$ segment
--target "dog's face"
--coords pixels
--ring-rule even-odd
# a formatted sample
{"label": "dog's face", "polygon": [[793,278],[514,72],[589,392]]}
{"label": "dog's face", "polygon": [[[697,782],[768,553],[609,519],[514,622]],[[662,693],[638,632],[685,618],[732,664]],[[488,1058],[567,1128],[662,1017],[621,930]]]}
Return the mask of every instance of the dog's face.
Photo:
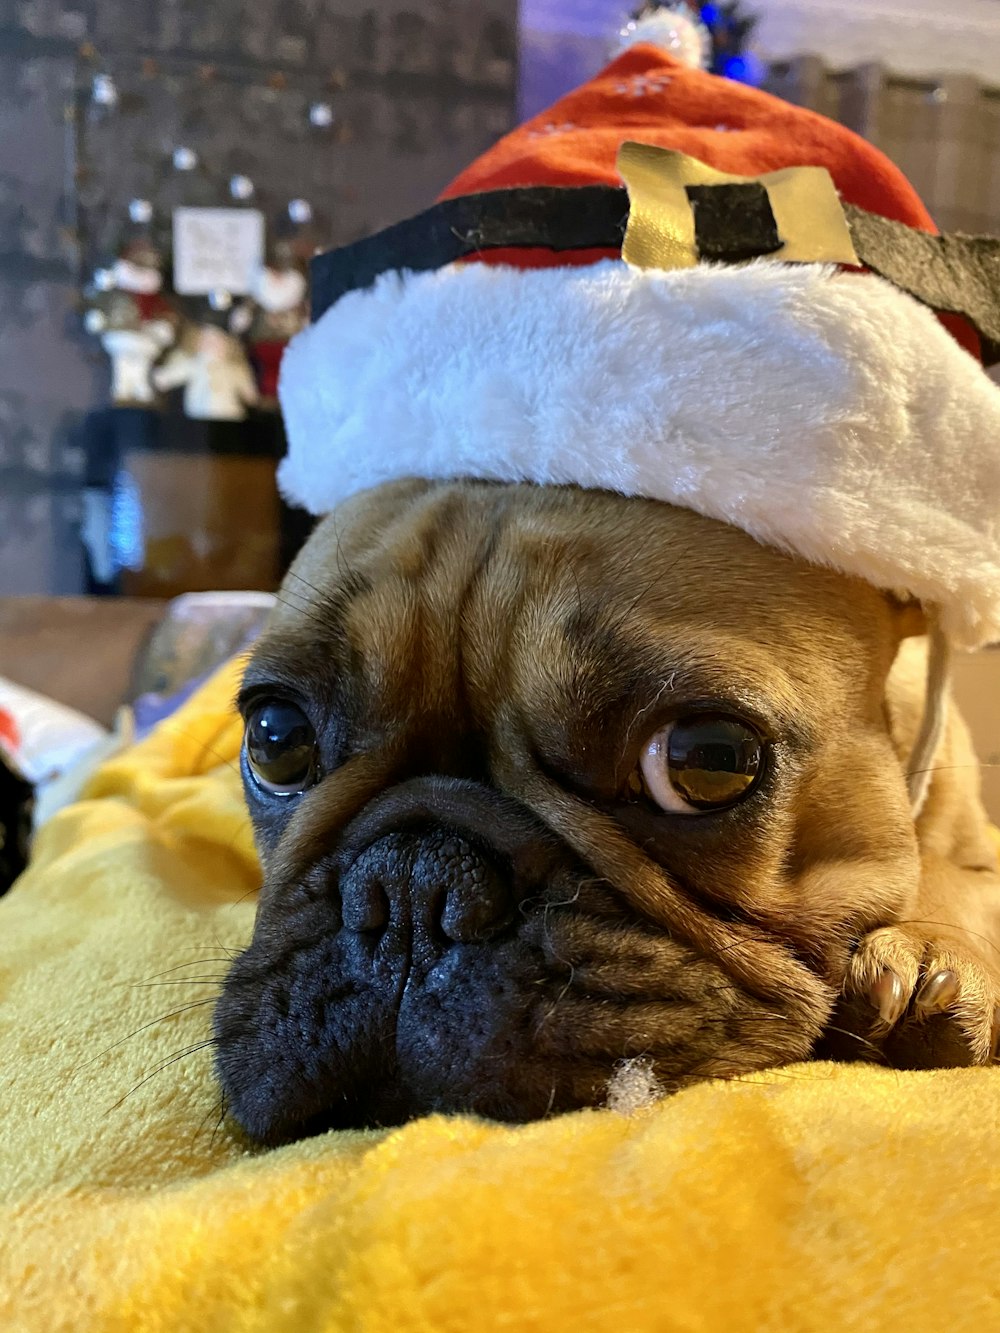
{"label": "dog's face", "polygon": [[391,1124],[422,1112],[464,1110],[516,1121],[602,1101],[619,1062],[644,1056],[666,1089],[807,1056],[829,1016],[853,940],[897,913],[916,888],[918,858],[903,776],[886,724],[885,680],[903,632],[903,613],[870,586],[783,556],[731,528],[663,504],[577,489],[396,482],[356,498],[320,525],[285,584],[280,605],[247,670],[240,703],[247,722],[242,771],[265,874],[253,942],[232,968],[216,1010],[217,1068],[231,1112],[252,1136],[273,1142],[335,1126]]}

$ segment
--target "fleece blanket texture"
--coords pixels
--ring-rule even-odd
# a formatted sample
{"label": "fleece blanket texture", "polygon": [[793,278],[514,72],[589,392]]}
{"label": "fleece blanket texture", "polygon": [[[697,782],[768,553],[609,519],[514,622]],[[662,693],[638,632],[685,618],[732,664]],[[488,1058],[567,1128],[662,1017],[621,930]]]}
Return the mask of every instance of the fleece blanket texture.
{"label": "fleece blanket texture", "polygon": [[196,1333],[416,1333],[509,1330],[721,1333],[943,1327],[954,1333],[1000,1329],[1000,1069],[899,1073],[868,1067],[804,1064],[731,1083],[702,1085],[634,1114],[594,1110],[520,1128],[437,1116],[392,1131],[330,1134],[271,1152],[254,1151],[220,1118],[211,1072],[210,1003],[229,955],[249,937],[259,873],[235,769],[241,730],[231,709],[236,665],[213,680],[170,722],[102,768],[83,801],[63,811],[43,830],[32,867],[0,905],[0,1327],[7,1333]]}

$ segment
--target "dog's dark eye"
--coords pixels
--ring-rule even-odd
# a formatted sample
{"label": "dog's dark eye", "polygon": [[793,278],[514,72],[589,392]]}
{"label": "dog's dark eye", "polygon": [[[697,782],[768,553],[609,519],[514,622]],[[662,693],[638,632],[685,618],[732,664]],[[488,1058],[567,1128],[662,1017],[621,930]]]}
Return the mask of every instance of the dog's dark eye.
{"label": "dog's dark eye", "polygon": [[314,782],[318,774],[318,751],[315,730],[301,709],[290,701],[270,700],[255,705],[246,719],[246,751],[249,768],[258,786],[272,795],[289,796],[299,794]]}
{"label": "dog's dark eye", "polygon": [[641,757],[640,769],[646,792],[665,812],[683,814],[695,814],[729,807],[748,795],[763,772],[764,766],[763,743],[754,729],[740,720],[723,715],[703,714],[679,719],[658,732],[647,745]]}

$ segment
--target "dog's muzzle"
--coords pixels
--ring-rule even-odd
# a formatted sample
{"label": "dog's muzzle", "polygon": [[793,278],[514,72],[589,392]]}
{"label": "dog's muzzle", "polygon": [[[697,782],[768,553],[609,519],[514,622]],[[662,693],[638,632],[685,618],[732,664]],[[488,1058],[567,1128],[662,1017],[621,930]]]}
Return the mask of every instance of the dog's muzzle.
{"label": "dog's muzzle", "polygon": [[[273,1143],[330,1127],[393,1124],[425,1112],[467,1110],[507,1119],[529,1119],[567,1102],[578,1104],[582,1092],[554,1089],[551,1078],[540,1076],[537,1035],[541,1010],[557,993],[548,986],[550,972],[539,930],[545,926],[546,902],[572,897],[571,878],[579,879],[580,868],[524,807],[478,784],[440,778],[416,779],[380,796],[337,839],[335,848],[295,884],[267,894],[252,944],[233,966],[215,1011],[217,1069],[230,1112],[254,1137]],[[552,987],[566,985],[563,967],[551,974]]]}

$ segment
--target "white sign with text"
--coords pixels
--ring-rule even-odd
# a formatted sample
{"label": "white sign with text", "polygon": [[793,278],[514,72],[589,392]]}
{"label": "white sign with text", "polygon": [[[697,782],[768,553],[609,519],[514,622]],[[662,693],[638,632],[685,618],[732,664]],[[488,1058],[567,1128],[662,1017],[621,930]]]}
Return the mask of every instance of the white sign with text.
{"label": "white sign with text", "polygon": [[224,291],[234,295],[247,294],[263,263],[265,252],[265,224],[263,214],[251,209],[182,207],[175,210],[173,217],[173,253],[174,287],[178,294],[186,296],[206,295],[214,291]]}

